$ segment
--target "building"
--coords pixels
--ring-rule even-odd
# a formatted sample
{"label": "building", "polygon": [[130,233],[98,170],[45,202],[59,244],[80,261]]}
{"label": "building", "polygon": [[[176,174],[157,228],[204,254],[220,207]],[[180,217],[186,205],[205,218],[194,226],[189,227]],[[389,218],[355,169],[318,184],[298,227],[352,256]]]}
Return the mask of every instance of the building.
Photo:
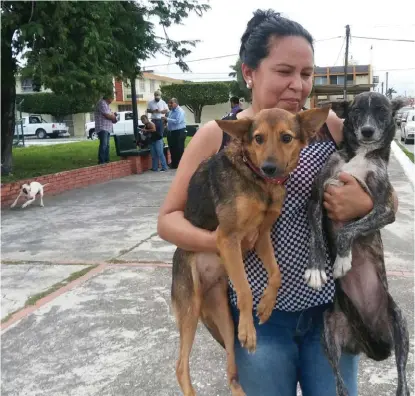
{"label": "building", "polygon": [[[315,67],[314,76],[314,84],[310,102],[311,107],[316,107],[327,102],[334,102],[339,100],[343,100],[344,80],[344,66],[328,66],[326,67]],[[355,95],[364,92],[371,91],[375,85],[371,65],[349,65],[347,69],[347,99],[352,100]]]}
{"label": "building", "polygon": [[[148,101],[154,99],[154,92],[160,89],[163,84],[182,84],[184,80],[175,79],[159,75],[149,72],[143,72],[141,77],[136,80],[137,107],[140,115],[146,114],[147,106]],[[132,111],[131,92],[131,86],[128,82],[116,81],[114,78],[114,100],[111,104],[110,108],[114,111]]]}

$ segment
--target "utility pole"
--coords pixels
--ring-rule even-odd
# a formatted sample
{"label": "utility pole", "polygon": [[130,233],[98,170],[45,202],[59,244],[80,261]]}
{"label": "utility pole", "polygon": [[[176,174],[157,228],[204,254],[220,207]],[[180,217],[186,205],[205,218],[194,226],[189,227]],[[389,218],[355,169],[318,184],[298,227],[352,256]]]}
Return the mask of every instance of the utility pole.
{"label": "utility pole", "polygon": [[384,82],[382,82],[381,85],[382,86],[381,93],[384,94]]}
{"label": "utility pole", "polygon": [[385,92],[388,93],[388,72],[386,72],[386,88]]}
{"label": "utility pole", "polygon": [[350,30],[350,26],[348,25],[346,25],[346,45],[345,56],[344,75],[344,91],[343,93],[345,102],[347,99],[347,74],[348,62],[349,48]]}
{"label": "utility pole", "polygon": [[138,139],[138,117],[137,106],[136,85],[136,75],[132,75],[134,76],[131,79],[131,98],[132,102],[133,122],[133,129],[136,140]]}

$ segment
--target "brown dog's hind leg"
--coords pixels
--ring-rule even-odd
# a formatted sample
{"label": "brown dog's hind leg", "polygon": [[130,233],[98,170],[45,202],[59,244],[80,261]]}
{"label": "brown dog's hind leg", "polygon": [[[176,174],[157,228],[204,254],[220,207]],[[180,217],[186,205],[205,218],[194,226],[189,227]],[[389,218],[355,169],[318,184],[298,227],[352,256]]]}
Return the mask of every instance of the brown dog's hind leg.
{"label": "brown dog's hind leg", "polygon": [[278,264],[277,264],[273,248],[269,229],[268,229],[261,232],[255,247],[255,249],[265,268],[268,274],[268,284],[258,305],[257,310],[257,315],[261,324],[267,321],[272,313],[276,302],[278,291],[281,285],[281,275]]}
{"label": "brown dog's hind leg", "polygon": [[253,308],[253,300],[251,290],[245,272],[241,248],[241,239],[237,234],[227,235],[219,228],[217,234],[217,244],[219,249],[223,264],[230,279],[235,289],[237,296],[238,307],[240,314],[238,329],[238,338],[242,346],[247,348],[249,352],[254,352],[256,348],[256,331],[254,325],[252,312]]}
{"label": "brown dog's hind leg", "polygon": [[[197,272],[193,268],[192,272],[193,282],[193,291],[190,296],[190,298],[180,298],[181,294],[176,292],[173,296],[173,307],[180,336],[179,358],[176,365],[176,376],[183,393],[186,396],[195,396],[196,393],[191,383],[189,361],[191,351],[195,335],[200,314],[201,304],[201,299],[199,286],[199,282],[197,278]],[[189,285],[181,285],[183,288]],[[186,294],[191,290],[187,290]]]}
{"label": "brown dog's hind leg", "polygon": [[239,383],[235,359],[234,340],[234,325],[231,314],[228,300],[227,291],[228,287],[226,277],[211,289],[203,296],[202,319],[206,326],[210,328],[214,327],[213,333],[219,333],[215,338],[221,345],[225,347],[227,356],[227,375],[230,388],[233,396],[245,396],[245,393]]}

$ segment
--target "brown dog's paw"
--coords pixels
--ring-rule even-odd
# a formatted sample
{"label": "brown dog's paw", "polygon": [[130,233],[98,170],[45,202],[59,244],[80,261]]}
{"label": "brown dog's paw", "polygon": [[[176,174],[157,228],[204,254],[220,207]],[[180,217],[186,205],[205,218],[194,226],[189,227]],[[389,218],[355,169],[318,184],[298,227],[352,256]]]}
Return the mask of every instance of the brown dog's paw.
{"label": "brown dog's paw", "polygon": [[241,314],[239,321],[238,332],[238,338],[241,344],[241,346],[245,348],[251,353],[255,352],[256,348],[256,330],[251,316],[250,315],[246,321]]}
{"label": "brown dog's paw", "polygon": [[258,305],[257,310],[257,316],[259,319],[259,324],[263,324],[264,323],[268,320],[272,313],[275,305],[277,296],[277,292],[267,287],[265,290],[263,295]]}

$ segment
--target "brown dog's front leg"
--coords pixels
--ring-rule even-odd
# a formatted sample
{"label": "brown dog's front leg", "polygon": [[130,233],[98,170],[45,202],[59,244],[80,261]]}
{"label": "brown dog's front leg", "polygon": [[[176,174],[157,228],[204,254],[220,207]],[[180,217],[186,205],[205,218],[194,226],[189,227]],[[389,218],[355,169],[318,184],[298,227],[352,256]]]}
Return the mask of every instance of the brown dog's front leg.
{"label": "brown dog's front leg", "polygon": [[281,275],[278,264],[276,260],[271,240],[270,229],[261,230],[255,249],[265,268],[268,274],[268,284],[257,308],[257,315],[261,324],[267,321],[271,315],[274,308],[277,297],[278,291],[281,285]]}
{"label": "brown dog's front leg", "polygon": [[236,234],[226,235],[219,227],[217,234],[217,245],[226,271],[236,291],[237,297],[237,303],[240,314],[238,330],[238,338],[242,346],[247,348],[250,352],[254,352],[256,348],[256,331],[254,326],[252,310],[253,310],[253,299],[249,284],[245,273],[241,249],[241,240],[240,236]]}

